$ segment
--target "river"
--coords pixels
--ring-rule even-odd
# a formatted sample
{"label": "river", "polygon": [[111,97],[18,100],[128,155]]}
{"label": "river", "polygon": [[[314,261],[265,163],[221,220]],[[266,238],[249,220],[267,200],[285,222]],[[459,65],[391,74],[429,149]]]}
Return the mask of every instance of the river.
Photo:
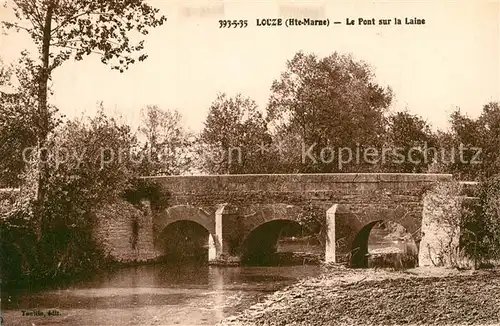
{"label": "river", "polygon": [[[112,271],[100,273],[86,280],[75,281],[67,284],[36,291],[22,290],[2,294],[1,308],[5,326],[76,325],[213,325],[225,317],[235,314],[264,298],[268,294],[295,282],[299,279],[311,276],[317,276],[320,272],[319,266],[255,267],[213,267],[196,264],[172,265],[161,265],[157,264],[122,268]],[[27,316],[33,314],[40,316]]]}

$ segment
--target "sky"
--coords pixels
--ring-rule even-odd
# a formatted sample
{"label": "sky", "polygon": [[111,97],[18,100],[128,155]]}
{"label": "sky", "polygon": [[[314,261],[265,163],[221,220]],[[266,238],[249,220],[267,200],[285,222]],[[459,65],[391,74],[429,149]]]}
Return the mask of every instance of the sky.
{"label": "sky", "polygon": [[[164,25],[151,31],[145,39],[145,48],[149,56],[146,61],[136,64],[122,74],[101,63],[98,55],[92,55],[79,62],[68,61],[54,71],[53,78],[54,95],[50,100],[68,117],[94,114],[101,100],[109,113],[122,115],[126,122],[137,126],[141,109],[148,105],[156,105],[165,109],[177,109],[183,114],[186,125],[195,132],[201,129],[210,105],[219,91],[231,95],[241,93],[255,100],[261,110],[265,110],[272,82],[285,70],[286,62],[298,51],[326,56],[334,52],[349,53],[372,66],[378,83],[392,88],[395,96],[391,110],[408,110],[425,118],[435,128],[446,128],[449,114],[457,107],[474,118],[480,114],[483,105],[490,101],[498,101],[500,93],[500,9],[498,1],[436,1],[432,2],[418,1],[340,1],[298,0],[284,1],[148,0],[169,19]],[[290,28],[284,27],[256,27],[256,18],[291,18],[290,9],[296,16],[329,19],[343,24],[326,27],[306,26]],[[0,55],[6,63],[14,61],[24,48],[32,49],[30,39],[23,35],[11,32],[1,36]],[[403,25],[375,26],[346,26],[346,18],[392,19],[396,17],[403,19]],[[248,27],[243,29],[219,29],[219,19],[248,19]],[[425,19],[425,25],[404,25],[404,17]],[[8,9],[1,8],[0,18],[10,17]]]}

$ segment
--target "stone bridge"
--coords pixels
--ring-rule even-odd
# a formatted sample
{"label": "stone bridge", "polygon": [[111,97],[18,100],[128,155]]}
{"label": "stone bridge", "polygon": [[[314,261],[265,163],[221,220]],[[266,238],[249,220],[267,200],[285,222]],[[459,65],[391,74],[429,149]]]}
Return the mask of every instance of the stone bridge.
{"label": "stone bridge", "polygon": [[[439,213],[425,207],[426,195],[439,183],[452,182],[452,176],[445,174],[407,174],[362,173],[352,174],[235,175],[144,177],[159,183],[170,193],[169,208],[144,215],[132,226],[126,216],[119,220],[103,219],[98,232],[114,255],[125,260],[141,260],[154,259],[162,254],[162,244],[169,242],[168,230],[182,221],[191,223],[192,228],[200,228],[208,234],[206,241],[210,261],[226,256],[239,257],[248,252],[258,253],[274,249],[280,232],[285,226],[298,224],[299,217],[309,210],[319,214],[326,240],[324,244],[325,260],[329,262],[339,261],[349,257],[363,260],[367,252],[367,237],[372,227],[380,220],[396,222],[412,234],[416,244],[420,246],[419,265],[430,265],[430,260],[424,253],[429,251],[429,242],[422,233],[422,220],[439,218]],[[135,238],[125,244],[122,239]]]}

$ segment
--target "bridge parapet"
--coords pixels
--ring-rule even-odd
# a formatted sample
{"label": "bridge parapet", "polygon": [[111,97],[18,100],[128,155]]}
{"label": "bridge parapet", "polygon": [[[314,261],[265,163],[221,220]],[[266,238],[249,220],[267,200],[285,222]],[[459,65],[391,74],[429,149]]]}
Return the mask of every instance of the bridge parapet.
{"label": "bridge parapet", "polygon": [[283,174],[239,175],[146,177],[160,183],[171,195],[172,205],[189,204],[215,210],[218,204],[228,202],[236,205],[278,203],[300,204],[306,201],[311,200],[323,205],[326,210],[334,203],[345,204],[408,202],[419,202],[422,194],[427,188],[438,182],[451,181],[452,176],[445,174],[402,174],[380,173],[348,173],[344,174]]}

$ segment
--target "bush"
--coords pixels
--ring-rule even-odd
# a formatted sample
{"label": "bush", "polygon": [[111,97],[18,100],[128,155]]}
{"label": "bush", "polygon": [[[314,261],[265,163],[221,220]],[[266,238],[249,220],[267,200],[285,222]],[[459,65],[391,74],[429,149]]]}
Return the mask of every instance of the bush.
{"label": "bush", "polygon": [[122,196],[125,200],[134,205],[140,207],[141,200],[146,200],[150,201],[152,210],[160,210],[164,209],[169,206],[168,202],[170,198],[170,194],[165,192],[161,185],[154,181],[144,178],[132,178],[129,182],[127,186],[123,191]]}
{"label": "bush", "polygon": [[12,206],[0,213],[0,249],[1,255],[0,268],[0,277],[3,283],[16,279],[20,279],[24,275],[31,274],[36,265],[37,257],[35,251],[37,242],[35,234],[32,227],[33,216],[32,215],[32,202],[25,200],[20,200]]}
{"label": "bush", "polygon": [[481,264],[486,264],[491,261],[500,260],[500,174],[481,182],[476,191],[477,202],[473,203],[469,203],[464,207],[462,221],[462,233],[460,241],[461,247],[466,256],[472,259],[476,259]]}
{"label": "bush", "polygon": [[[108,161],[104,166],[100,160],[103,149],[111,150],[116,153],[127,148],[127,153],[133,153],[135,140],[127,126],[118,123],[101,112],[90,121],[76,120],[66,123],[49,142],[49,151],[54,154],[56,149],[64,148],[72,154],[64,162],[56,161],[57,156],[50,156],[48,179],[44,202],[35,202],[29,199],[33,194],[23,195],[12,209],[3,210],[0,223],[2,259],[2,282],[53,280],[86,272],[91,272],[108,264],[108,259],[93,238],[93,231],[96,217],[94,213],[95,209],[122,196],[125,189],[130,186],[130,180],[134,174],[134,167],[129,158]],[[37,180],[24,180],[29,185]]]}
{"label": "bush", "polygon": [[[0,226],[1,237],[0,244],[0,249],[2,253],[1,270],[2,283],[15,283],[24,282],[41,284],[80,273],[93,271],[103,266],[107,262],[104,254],[92,239],[92,220],[91,211],[86,209],[89,203],[74,201],[72,205],[67,205],[75,198],[75,194],[67,193],[65,197],[60,194],[63,184],[52,185],[50,194],[39,210],[42,216],[34,216],[36,203],[30,199],[19,198],[15,205],[1,215]],[[42,225],[37,225],[40,220]]]}

